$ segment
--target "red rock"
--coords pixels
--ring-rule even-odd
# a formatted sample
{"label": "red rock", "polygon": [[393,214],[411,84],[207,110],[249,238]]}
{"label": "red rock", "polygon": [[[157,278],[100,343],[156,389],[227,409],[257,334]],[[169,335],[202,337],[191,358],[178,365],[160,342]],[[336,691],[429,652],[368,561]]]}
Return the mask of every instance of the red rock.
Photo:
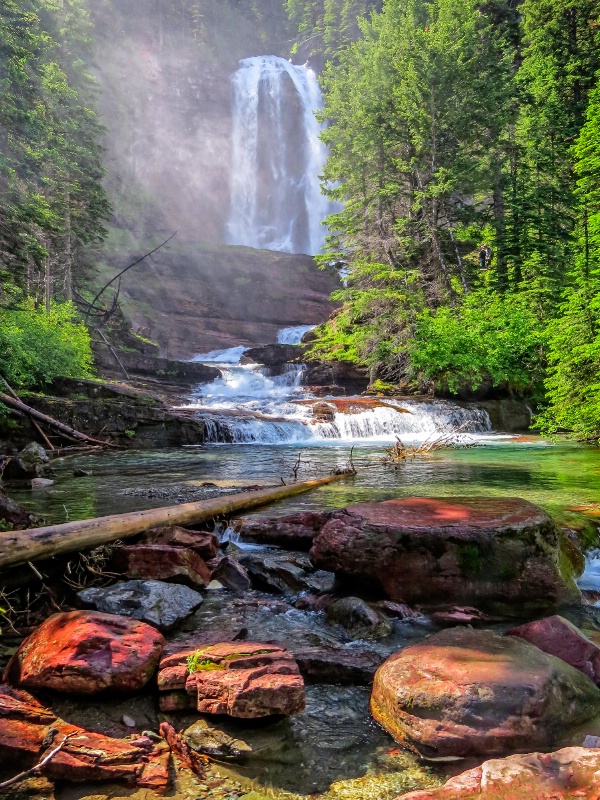
{"label": "red rock", "polygon": [[[132,786],[151,789],[162,793],[168,787],[170,750],[165,742],[156,742],[145,736],[136,736],[125,739],[115,739],[71,725],[58,718],[26,692],[0,685],[0,760],[5,764],[8,760],[29,769],[54,747],[61,743],[65,737],[69,738],[62,750],[50,761],[43,771],[44,775],[55,780],[68,781],[88,781],[121,780]],[[54,729],[54,737],[49,735]]]}
{"label": "red rock", "polygon": [[448,627],[459,625],[463,625],[480,626],[497,620],[472,607],[454,607],[447,611],[439,612],[435,612],[431,614],[432,621],[441,626]]}
{"label": "red rock", "polygon": [[565,731],[600,713],[600,690],[581,672],[518,638],[501,636],[492,632],[455,627],[441,632],[390,657],[376,672],[371,700],[372,715],[399,741],[409,740],[424,755],[443,756],[499,755],[513,751],[552,747]]}
{"label": "red rock", "polygon": [[600,684],[600,648],[571,623],[562,616],[556,615],[525,624],[507,631],[507,635],[518,637],[529,642],[545,652],[561,659],[586,675],[597,684]]}
{"label": "red rock", "polygon": [[114,566],[116,570],[123,573],[130,579],[140,579],[177,582],[185,584],[193,588],[206,587],[211,580],[210,571],[203,559],[190,549],[165,545],[147,545],[139,544],[115,549]]}
{"label": "red rock", "polygon": [[[163,659],[158,673],[158,687],[161,694],[161,710],[180,710],[186,706],[182,691],[192,698],[198,711],[202,713],[225,714],[236,717],[252,718],[278,714],[292,714],[302,710],[305,703],[304,684],[297,665],[290,653],[277,646],[245,642],[232,642],[208,646],[196,651],[181,652]],[[198,671],[188,672],[188,658],[198,652],[202,663]]]}
{"label": "red rock", "polygon": [[435,608],[456,604],[488,608],[500,613],[531,611],[580,598],[570,569],[562,573],[561,531],[544,511],[523,500],[506,498],[409,498],[355,505],[334,513],[314,539],[310,557],[316,567],[333,571],[342,578],[384,592],[389,599]]}
{"label": "red rock", "polygon": [[12,685],[32,689],[50,689],[64,693],[94,694],[107,689],[130,692],[140,690],[150,679],[156,670],[164,644],[163,636],[150,625],[121,616],[89,611],[76,611],[53,615],[23,642],[5,670],[4,680]]}
{"label": "red rock", "polygon": [[177,526],[174,527],[160,527],[147,532],[144,538],[146,544],[156,544],[187,548],[193,551],[205,561],[215,558],[219,551],[219,540],[212,532],[190,530]]}
{"label": "red rock", "polygon": [[183,765],[191,770],[200,777],[205,778],[206,774],[204,768],[204,764],[208,759],[193,750],[184,742],[182,738],[168,722],[162,722],[159,727],[160,733],[169,745],[171,752],[178,756]]}
{"label": "red rock", "polygon": [[600,800],[600,752],[577,747],[570,747],[551,753],[533,753],[525,755],[513,755],[506,758],[487,761],[480,766],[452,778],[442,788],[413,792],[403,795],[396,800],[463,800],[470,797],[479,800]]}
{"label": "red rock", "polygon": [[259,519],[251,519],[243,521],[237,526],[243,541],[277,545],[286,548],[301,551],[308,551],[311,547],[314,537],[330,517],[330,512],[302,512],[277,518]]}
{"label": "red rock", "polygon": [[403,620],[406,619],[410,619],[423,618],[423,615],[419,612],[409,607],[407,604],[385,600],[373,603],[372,605],[391,617]]}

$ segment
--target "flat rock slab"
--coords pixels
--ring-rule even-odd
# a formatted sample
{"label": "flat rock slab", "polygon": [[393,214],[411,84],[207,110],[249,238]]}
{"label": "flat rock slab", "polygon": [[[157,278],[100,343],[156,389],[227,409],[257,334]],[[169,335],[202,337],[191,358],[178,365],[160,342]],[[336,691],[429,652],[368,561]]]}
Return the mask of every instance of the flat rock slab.
{"label": "flat rock slab", "polygon": [[[195,708],[201,713],[216,714],[226,714],[233,717],[254,718],[280,714],[293,714],[303,710],[305,703],[304,683],[297,664],[291,654],[278,646],[246,642],[230,642],[203,647],[197,650],[184,651],[165,658],[161,662],[158,677],[161,711],[173,711]],[[194,655],[196,662],[195,671],[190,671],[189,659]]]}
{"label": "flat rock slab", "polygon": [[443,787],[433,790],[418,791],[403,795],[396,800],[464,800],[471,797],[480,800],[597,800],[600,792],[600,750],[591,750],[578,747],[568,747],[552,753],[533,753],[486,761],[480,766],[450,779]]}
{"label": "flat rock slab", "polygon": [[574,583],[574,569],[561,548],[562,535],[558,527],[543,510],[520,498],[409,498],[354,505],[333,514],[314,539],[310,557],[316,567],[335,572],[339,577],[385,593],[389,599],[443,609],[449,605],[471,605],[488,608],[500,613],[532,611],[579,599],[580,595]]}
{"label": "flat rock slab", "polygon": [[211,579],[210,571],[203,559],[193,550],[188,548],[166,545],[153,545],[140,544],[118,548],[114,552],[113,564],[116,571],[124,573],[128,578],[178,582],[194,588],[203,588],[207,586]]}
{"label": "flat rock slab", "polygon": [[190,530],[178,526],[153,528],[145,534],[143,543],[165,545],[188,548],[193,551],[205,561],[215,558],[219,551],[219,541],[215,534],[209,532]]}
{"label": "flat rock slab", "polygon": [[244,520],[238,526],[241,538],[244,541],[266,544],[271,544],[294,550],[303,551],[310,550],[314,538],[331,515],[331,512],[302,512],[277,518],[254,519]]}
{"label": "flat rock slab", "polygon": [[117,614],[148,623],[164,631],[168,631],[188,617],[203,603],[203,596],[189,587],[157,581],[132,580],[127,582],[121,582],[105,588],[89,588],[78,593],[78,598],[84,605],[93,607],[102,612]]}
{"label": "flat rock slab", "polygon": [[398,742],[409,741],[423,754],[431,756],[488,756],[523,750],[552,747],[570,726],[575,726],[600,713],[600,690],[581,672],[523,640],[499,635],[489,631],[454,628],[439,633],[390,657],[376,672],[371,699],[371,710],[374,717]]}
{"label": "flat rock slab", "polygon": [[507,635],[515,636],[531,643],[550,655],[554,655],[582,672],[597,684],[600,684],[600,647],[583,634],[577,627],[560,615],[556,615],[522,625],[507,631]]}
{"label": "flat rock slab", "polygon": [[76,611],[56,614],[47,620],[23,642],[7,666],[4,679],[9,684],[29,689],[50,689],[58,692],[90,695],[107,690],[131,692],[141,689],[155,673],[163,650],[164,640],[161,634],[152,626],[120,616],[88,611]]}
{"label": "flat rock slab", "polygon": [[[152,789],[162,794],[168,786],[170,750],[164,741],[155,741],[144,735],[120,739],[115,739],[71,725],[58,718],[27,692],[0,684],[0,762],[14,763],[17,768],[30,768],[67,736],[71,737],[64,747],[43,769],[43,776],[62,781],[95,781],[118,780],[131,786]],[[48,744],[51,729],[55,731],[52,744]]]}

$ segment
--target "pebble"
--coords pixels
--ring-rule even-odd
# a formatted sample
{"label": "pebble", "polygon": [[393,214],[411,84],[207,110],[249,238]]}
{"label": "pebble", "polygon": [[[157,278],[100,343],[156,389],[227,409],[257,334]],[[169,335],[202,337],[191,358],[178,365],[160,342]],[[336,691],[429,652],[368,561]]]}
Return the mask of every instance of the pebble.
{"label": "pebble", "polygon": [[136,727],[136,723],[134,719],[127,715],[123,715],[122,720],[123,724],[128,727],[132,728]]}

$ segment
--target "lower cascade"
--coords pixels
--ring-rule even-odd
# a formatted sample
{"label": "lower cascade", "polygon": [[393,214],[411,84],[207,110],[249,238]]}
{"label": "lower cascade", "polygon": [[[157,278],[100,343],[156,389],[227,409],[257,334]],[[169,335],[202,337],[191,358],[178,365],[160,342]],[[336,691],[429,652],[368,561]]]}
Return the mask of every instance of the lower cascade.
{"label": "lower cascade", "polygon": [[[223,374],[219,380],[198,387],[189,407],[197,410],[204,420],[208,443],[251,443],[272,444],[305,442],[370,440],[393,441],[397,436],[412,442],[423,441],[458,429],[465,440],[492,434],[492,425],[487,411],[473,407],[467,408],[445,400],[398,400],[388,397],[378,405],[378,398],[357,398],[356,405],[340,408],[340,398],[317,398],[301,385],[303,365],[287,364],[281,375],[269,375],[269,369],[261,365],[240,363],[246,348],[236,347],[198,355],[194,361],[218,366]],[[296,344],[310,326],[299,326],[280,331],[278,338],[279,343]]]}

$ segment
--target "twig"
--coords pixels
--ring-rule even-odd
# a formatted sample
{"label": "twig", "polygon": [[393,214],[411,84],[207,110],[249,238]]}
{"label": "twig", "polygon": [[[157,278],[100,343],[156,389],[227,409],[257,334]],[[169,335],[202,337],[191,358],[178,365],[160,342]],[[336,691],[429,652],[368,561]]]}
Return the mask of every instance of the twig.
{"label": "twig", "polygon": [[103,286],[96,295],[90,304],[90,308],[86,313],[86,318],[89,316],[90,310],[94,309],[96,303],[100,297],[109,286],[117,280],[130,269],[137,265],[170,242],[177,234],[175,231],[172,235],[158,246],[135,261],[122,270]]}
{"label": "twig", "polygon": [[40,771],[44,767],[61,751],[69,739],[76,735],[72,733],[66,735],[58,746],[45,756],[40,762],[30,769],[20,773],[12,778],[0,783],[0,790],[3,790],[23,781]]}

